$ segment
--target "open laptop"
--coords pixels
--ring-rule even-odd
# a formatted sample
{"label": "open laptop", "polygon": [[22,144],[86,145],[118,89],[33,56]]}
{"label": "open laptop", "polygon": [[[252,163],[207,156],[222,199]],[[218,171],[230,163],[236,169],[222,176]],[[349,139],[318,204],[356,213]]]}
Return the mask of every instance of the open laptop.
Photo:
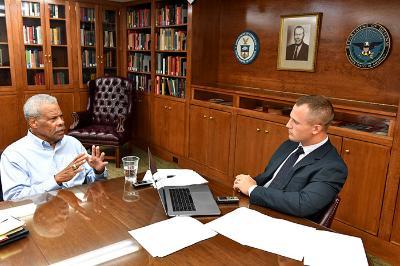
{"label": "open laptop", "polygon": [[[159,195],[166,214],[171,217],[174,216],[197,216],[220,215],[220,211],[209,188],[207,184],[194,184],[196,185],[180,186],[166,186],[159,189],[158,190]],[[148,149],[149,165],[153,180],[156,184],[157,181],[154,176],[158,172],[156,163],[151,153],[149,147]]]}

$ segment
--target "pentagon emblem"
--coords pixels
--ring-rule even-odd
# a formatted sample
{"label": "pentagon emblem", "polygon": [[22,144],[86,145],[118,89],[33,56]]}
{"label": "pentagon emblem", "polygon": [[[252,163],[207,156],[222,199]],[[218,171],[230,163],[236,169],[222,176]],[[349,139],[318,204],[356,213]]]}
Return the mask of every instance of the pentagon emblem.
{"label": "pentagon emblem", "polygon": [[385,27],[379,24],[362,24],[353,30],[349,36],[346,43],[346,54],[349,61],[354,65],[359,68],[365,69],[369,69],[374,68],[381,64],[386,58],[389,52],[391,44],[390,34]]}
{"label": "pentagon emblem", "polygon": [[257,56],[259,51],[259,43],[258,38],[254,32],[250,31],[244,31],[238,36],[234,45],[234,53],[238,61],[242,64],[248,64],[252,63]]}

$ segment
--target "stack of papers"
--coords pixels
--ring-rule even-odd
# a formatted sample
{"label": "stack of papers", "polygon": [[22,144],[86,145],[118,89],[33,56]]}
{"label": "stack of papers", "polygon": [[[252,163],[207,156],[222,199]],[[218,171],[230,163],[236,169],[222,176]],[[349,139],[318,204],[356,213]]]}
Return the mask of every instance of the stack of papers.
{"label": "stack of papers", "polygon": [[216,235],[217,233],[213,231],[200,222],[193,218],[189,217],[175,217],[154,224],[130,231],[128,232],[154,257],[163,257],[203,240],[210,238]]}
{"label": "stack of papers", "polygon": [[361,239],[340,234],[324,231],[290,222],[285,220],[273,218],[250,209],[242,207],[235,210],[211,222],[206,224],[207,227],[239,243],[300,261],[304,258],[304,265],[368,265],[365,253]]}
{"label": "stack of papers", "polygon": [[153,181],[153,178],[156,182],[155,187],[159,189],[165,186],[185,186],[190,185],[207,183],[208,181],[196,172],[192,170],[188,169],[158,169],[157,173],[153,177],[150,171],[148,169],[143,179],[145,180]]}
{"label": "stack of papers", "polygon": [[22,226],[24,226],[24,222],[12,216],[8,215],[4,215],[0,216],[0,246],[7,244],[23,237],[27,235],[28,231]]}

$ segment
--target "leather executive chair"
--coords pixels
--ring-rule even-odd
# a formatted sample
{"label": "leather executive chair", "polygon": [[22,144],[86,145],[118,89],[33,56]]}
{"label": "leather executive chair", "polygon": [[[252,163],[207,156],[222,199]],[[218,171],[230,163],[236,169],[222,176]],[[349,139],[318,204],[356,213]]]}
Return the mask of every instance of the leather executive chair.
{"label": "leather executive chair", "polygon": [[135,94],[130,80],[122,77],[101,77],[88,82],[89,98],[86,111],[72,113],[73,121],[68,134],[80,140],[85,147],[89,147],[93,145],[97,145],[115,148],[115,156],[106,156],[107,159],[115,159],[116,167],[120,168],[120,149],[122,145],[130,140],[131,136],[132,113]]}

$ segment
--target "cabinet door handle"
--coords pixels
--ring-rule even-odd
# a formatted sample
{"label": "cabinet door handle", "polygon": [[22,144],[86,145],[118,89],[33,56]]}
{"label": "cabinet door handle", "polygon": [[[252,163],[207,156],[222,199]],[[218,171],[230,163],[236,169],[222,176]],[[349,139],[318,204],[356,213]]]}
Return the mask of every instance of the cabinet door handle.
{"label": "cabinet door handle", "polygon": [[164,105],[164,109],[167,109],[169,107],[165,106]]}
{"label": "cabinet door handle", "polygon": [[347,149],[346,148],[345,153],[350,153],[350,151],[351,150]]}
{"label": "cabinet door handle", "polygon": [[211,116],[208,118],[212,120],[214,118]]}
{"label": "cabinet door handle", "polygon": [[168,107],[168,110],[172,110],[172,107]]}
{"label": "cabinet door handle", "polygon": [[259,128],[257,128],[256,131],[259,132],[262,130]]}
{"label": "cabinet door handle", "polygon": [[203,115],[203,118],[207,118],[207,115]]}
{"label": "cabinet door handle", "polygon": [[267,135],[269,132],[268,130],[264,130],[264,131]]}

